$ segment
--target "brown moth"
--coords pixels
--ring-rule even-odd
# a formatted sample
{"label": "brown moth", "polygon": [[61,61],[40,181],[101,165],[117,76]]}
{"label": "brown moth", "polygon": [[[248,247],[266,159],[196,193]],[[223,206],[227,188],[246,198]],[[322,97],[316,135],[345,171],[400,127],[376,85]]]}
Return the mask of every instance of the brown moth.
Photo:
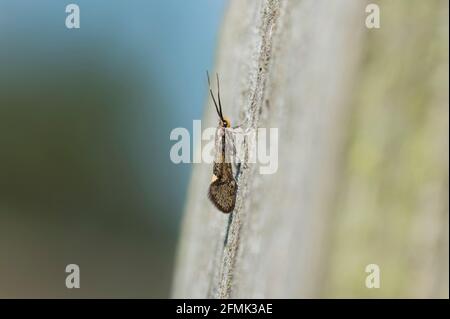
{"label": "brown moth", "polygon": [[230,128],[230,122],[223,117],[220,95],[220,88],[218,76],[216,73],[217,86],[218,90],[217,94],[218,100],[218,105],[211,88],[208,71],[207,73],[208,82],[210,94],[214,103],[219,119],[218,131],[216,136],[219,140],[216,144],[216,155],[213,166],[213,174],[212,181],[209,188],[208,196],[211,201],[218,209],[224,213],[229,213],[233,211],[235,206],[237,190],[237,183],[233,175],[232,166],[230,162],[226,160],[225,133],[225,129]]}

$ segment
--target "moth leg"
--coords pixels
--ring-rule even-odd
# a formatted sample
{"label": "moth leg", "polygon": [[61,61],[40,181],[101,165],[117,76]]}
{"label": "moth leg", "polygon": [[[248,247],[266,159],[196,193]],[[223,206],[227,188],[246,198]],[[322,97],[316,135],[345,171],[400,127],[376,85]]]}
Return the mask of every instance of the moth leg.
{"label": "moth leg", "polygon": [[235,172],[236,170],[235,177],[236,182],[239,178],[241,171],[241,163],[239,162],[235,164]]}

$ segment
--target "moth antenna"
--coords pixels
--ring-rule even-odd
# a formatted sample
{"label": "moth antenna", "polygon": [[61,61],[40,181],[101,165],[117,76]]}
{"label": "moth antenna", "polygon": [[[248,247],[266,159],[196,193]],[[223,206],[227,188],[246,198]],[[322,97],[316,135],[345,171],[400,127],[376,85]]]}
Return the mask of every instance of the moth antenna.
{"label": "moth antenna", "polygon": [[208,71],[206,71],[208,81],[209,91],[215,106],[217,114],[223,122],[223,117],[221,113],[220,111],[219,113],[219,109],[217,104],[213,93],[211,87],[210,83],[210,79]]}
{"label": "moth antenna", "polygon": [[216,77],[218,92],[218,101],[220,113],[222,119],[224,119],[223,116],[221,103],[220,94],[220,87],[218,73],[216,73]]}

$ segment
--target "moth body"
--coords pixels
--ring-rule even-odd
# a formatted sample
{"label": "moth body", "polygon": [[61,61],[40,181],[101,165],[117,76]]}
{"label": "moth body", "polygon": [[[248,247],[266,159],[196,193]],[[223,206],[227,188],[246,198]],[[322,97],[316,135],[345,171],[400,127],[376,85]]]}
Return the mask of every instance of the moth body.
{"label": "moth body", "polygon": [[[233,211],[235,206],[237,190],[237,183],[233,175],[232,166],[229,160],[227,160],[225,130],[231,126],[230,121],[223,117],[220,96],[220,89],[217,75],[218,93],[218,99],[219,103],[218,106],[211,89],[209,88],[211,96],[215,105],[217,113],[219,117],[219,124],[216,136],[217,139],[216,144],[216,155],[213,167],[213,172],[212,181],[209,187],[208,196],[215,207],[224,213],[229,213]],[[208,83],[210,87],[209,75],[207,73],[208,79]]]}

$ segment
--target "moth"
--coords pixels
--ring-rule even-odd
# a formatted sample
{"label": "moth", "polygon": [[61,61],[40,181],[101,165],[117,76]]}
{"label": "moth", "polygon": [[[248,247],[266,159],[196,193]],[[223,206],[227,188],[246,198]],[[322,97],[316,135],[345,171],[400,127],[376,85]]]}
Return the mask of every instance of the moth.
{"label": "moth", "polygon": [[237,183],[233,173],[231,162],[227,153],[226,141],[227,129],[231,129],[230,121],[223,116],[220,95],[220,87],[218,75],[216,73],[217,89],[217,103],[211,88],[210,79],[207,71],[207,76],[210,94],[214,103],[217,114],[219,118],[219,122],[216,135],[216,154],[213,165],[213,174],[211,183],[209,187],[208,196],[215,207],[224,213],[229,213],[233,211],[236,203]]}

